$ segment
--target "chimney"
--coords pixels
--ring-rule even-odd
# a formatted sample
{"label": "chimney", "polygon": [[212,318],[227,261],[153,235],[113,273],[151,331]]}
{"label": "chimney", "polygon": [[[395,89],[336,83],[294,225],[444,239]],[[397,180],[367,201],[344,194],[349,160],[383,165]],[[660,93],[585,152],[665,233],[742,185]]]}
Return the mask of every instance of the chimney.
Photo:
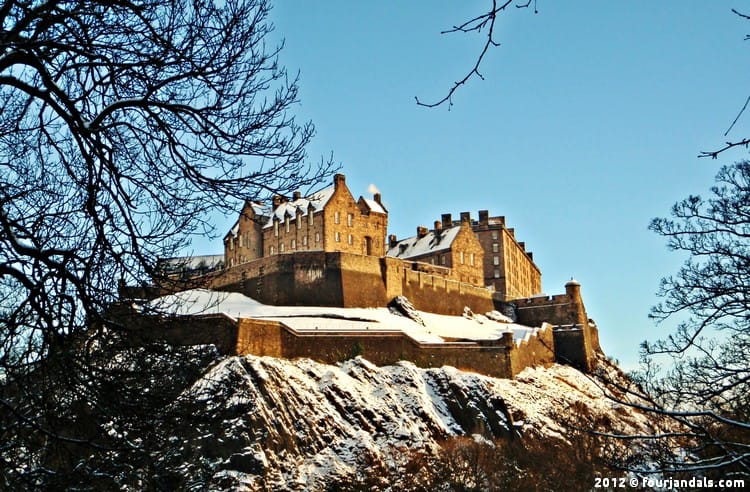
{"label": "chimney", "polygon": [[418,226],[417,229],[417,237],[420,239],[426,236],[427,235],[429,231],[427,227],[423,226]]}
{"label": "chimney", "polygon": [[525,242],[519,242],[519,247],[520,245],[521,249],[525,251]]}
{"label": "chimney", "polygon": [[301,198],[301,194],[300,191],[294,191],[293,194],[293,200],[295,201],[300,199]]}
{"label": "chimney", "polygon": [[397,237],[396,235],[392,234],[390,234],[388,240],[389,238],[389,249],[391,249],[395,247],[398,242]]}
{"label": "chimney", "polygon": [[529,259],[529,260],[533,261],[533,253],[529,251],[529,252],[526,253]]}
{"label": "chimney", "polygon": [[381,193],[374,193],[373,196],[374,201],[382,206],[381,195]]}
{"label": "chimney", "polygon": [[499,219],[500,224],[504,227],[505,227],[505,216],[500,216]]}
{"label": "chimney", "polygon": [[280,195],[274,195],[273,198],[272,203],[274,211],[279,205],[280,205],[286,201],[284,197]]}
{"label": "chimney", "polygon": [[478,212],[479,218],[479,225],[486,226],[490,225],[489,224],[489,215],[488,210],[481,210]]}
{"label": "chimney", "polygon": [[442,222],[436,220],[434,223],[434,228],[435,232],[439,234],[442,230]]}
{"label": "chimney", "polygon": [[448,213],[449,214],[442,214],[441,216],[443,230],[451,227],[452,225],[452,215]]}
{"label": "chimney", "polygon": [[508,228],[507,230],[509,233],[511,237],[515,239],[514,232],[514,228]]}
{"label": "chimney", "polygon": [[461,212],[460,215],[461,222],[469,222],[470,224],[470,212]]}
{"label": "chimney", "polygon": [[343,174],[338,174],[338,173],[334,175],[334,190],[338,190],[341,185],[345,185],[345,175]]}

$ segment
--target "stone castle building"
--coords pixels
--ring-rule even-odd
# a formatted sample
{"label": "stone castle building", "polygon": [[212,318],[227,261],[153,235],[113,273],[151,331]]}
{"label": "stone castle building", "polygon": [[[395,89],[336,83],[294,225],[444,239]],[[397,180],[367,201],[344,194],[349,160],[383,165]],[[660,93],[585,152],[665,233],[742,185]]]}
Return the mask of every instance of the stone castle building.
{"label": "stone castle building", "polygon": [[472,222],[472,227],[485,253],[483,266],[484,274],[484,285],[494,287],[495,292],[506,300],[530,297],[542,293],[541,278],[541,271],[533,260],[533,254],[525,249],[525,242],[518,242],[515,237],[514,229],[506,227],[504,216],[490,217],[488,210],[479,210],[479,221]]}
{"label": "stone castle building", "polygon": [[389,248],[386,254],[390,257],[425,263],[445,269],[449,272],[448,276],[462,282],[478,286],[483,286],[483,268],[484,252],[481,244],[477,236],[472,229],[468,213],[463,213],[461,221],[456,223],[450,222],[436,222],[433,231],[419,225],[415,236],[399,241],[394,234],[389,236]]}
{"label": "stone castle building", "polygon": [[372,200],[361,197],[356,201],[345,183],[345,175],[336,174],[332,186],[304,198],[299,192],[295,192],[291,201],[281,196],[275,196],[271,207],[255,202],[246,202],[237,221],[224,239],[225,264],[229,267],[278,254],[308,251],[342,252],[382,257],[385,253],[385,242],[388,214],[381,201],[380,194],[375,194]]}
{"label": "stone castle building", "polygon": [[437,343],[415,339],[405,332],[395,333],[387,327],[378,329],[359,312],[343,330],[298,327],[285,315],[283,319],[193,316],[188,322],[163,320],[163,328],[154,331],[151,323],[144,327],[143,337],[161,336],[175,343],[215,343],[228,353],[314,358],[334,363],[352,347],[365,347],[364,355],[375,363],[388,364],[405,358],[425,367],[446,364],[501,377],[511,377],[530,365],[565,362],[590,371],[599,350],[597,326],[588,318],[577,281],[567,282],[564,295],[541,295],[541,273],[523,243],[516,240],[514,230],[506,227],[505,217],[490,217],[487,210],[480,210],[478,220],[472,220],[469,212],[462,212],[458,221],[444,213],[431,230],[420,225],[415,236],[400,240],[387,234],[388,212],[377,193],[370,199],[353,197],[342,174],[335,175],[332,186],[306,197],[294,192],[291,200],[277,195],[270,205],[247,200],[236,222],[224,238],[223,269],[208,272],[198,267],[193,278],[186,269],[193,263],[166,262],[167,282],[132,290],[129,298],[151,298],[197,287],[242,294],[263,305],[356,308],[382,308],[407,299],[416,311],[453,316],[493,315],[503,312],[522,327],[539,327],[527,338],[516,340],[510,327],[497,339],[449,337]]}

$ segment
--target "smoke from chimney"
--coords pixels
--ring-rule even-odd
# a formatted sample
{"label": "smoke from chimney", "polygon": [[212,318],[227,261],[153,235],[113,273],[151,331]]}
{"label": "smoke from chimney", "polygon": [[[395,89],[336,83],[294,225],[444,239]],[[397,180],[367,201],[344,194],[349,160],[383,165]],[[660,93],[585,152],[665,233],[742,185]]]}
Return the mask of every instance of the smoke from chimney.
{"label": "smoke from chimney", "polygon": [[371,183],[368,188],[368,193],[373,194],[380,194],[380,192],[378,188],[373,184]]}

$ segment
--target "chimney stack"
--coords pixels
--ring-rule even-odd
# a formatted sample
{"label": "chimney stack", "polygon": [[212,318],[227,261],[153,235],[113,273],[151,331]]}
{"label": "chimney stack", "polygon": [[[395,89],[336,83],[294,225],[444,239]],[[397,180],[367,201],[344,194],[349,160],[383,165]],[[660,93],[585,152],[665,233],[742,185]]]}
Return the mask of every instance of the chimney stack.
{"label": "chimney stack", "polygon": [[389,234],[389,249],[391,249],[395,247],[398,242],[397,237],[395,234],[391,234],[390,236]]}
{"label": "chimney stack", "polygon": [[460,215],[461,222],[469,222],[470,224],[470,212],[461,212]]}
{"label": "chimney stack", "polygon": [[443,229],[447,229],[451,227],[452,225],[452,215],[449,213],[445,214],[442,214],[441,217],[442,223],[442,227]]}
{"label": "chimney stack", "polygon": [[293,194],[293,200],[295,201],[300,199],[301,197],[301,192],[299,191],[294,191]]}
{"label": "chimney stack", "polygon": [[489,214],[488,210],[479,210],[478,214],[479,216],[479,224],[483,226],[488,226],[489,224]]}
{"label": "chimney stack", "polygon": [[429,231],[427,227],[423,226],[418,226],[417,229],[417,237],[420,239],[426,236],[427,235]]}
{"label": "chimney stack", "polygon": [[382,206],[381,195],[381,193],[377,192],[379,193],[374,193],[373,196],[374,201]]}
{"label": "chimney stack", "polygon": [[341,185],[345,185],[345,175],[343,174],[338,173],[334,175],[334,190],[338,190]]}
{"label": "chimney stack", "polygon": [[274,210],[281,204],[286,202],[286,198],[280,195],[274,195],[272,201],[272,205]]}

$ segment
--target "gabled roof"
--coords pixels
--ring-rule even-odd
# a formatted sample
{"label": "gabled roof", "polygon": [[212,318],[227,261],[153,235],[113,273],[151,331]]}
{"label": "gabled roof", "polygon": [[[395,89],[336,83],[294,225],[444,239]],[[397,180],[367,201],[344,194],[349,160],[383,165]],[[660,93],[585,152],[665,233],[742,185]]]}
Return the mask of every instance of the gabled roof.
{"label": "gabled roof", "polygon": [[331,186],[313,194],[307,197],[303,197],[298,199],[280,204],[275,210],[268,214],[270,218],[263,227],[266,228],[271,227],[273,222],[274,216],[283,222],[286,216],[292,217],[296,217],[298,209],[303,216],[307,215],[310,204],[314,211],[322,210],[328,202],[332,196],[335,188]]}
{"label": "gabled roof", "polygon": [[[252,209],[254,215],[260,219],[264,223],[272,213],[272,208],[261,203],[250,200],[246,200],[243,210],[249,205]],[[240,222],[239,218],[233,225],[228,233],[224,237],[225,241],[230,236],[234,237],[236,238],[239,231],[239,226]],[[242,211],[239,216],[242,217]]]}
{"label": "gabled roof", "polygon": [[449,250],[452,244],[461,228],[460,226],[455,226],[442,230],[438,236],[434,230],[430,231],[424,236],[420,238],[415,236],[399,241],[394,247],[389,249],[386,254],[388,256],[402,258],[406,259],[419,257],[425,255]]}
{"label": "gabled roof", "polygon": [[372,212],[380,213],[385,214],[387,213],[383,206],[375,200],[363,198],[362,199],[364,202]]}

